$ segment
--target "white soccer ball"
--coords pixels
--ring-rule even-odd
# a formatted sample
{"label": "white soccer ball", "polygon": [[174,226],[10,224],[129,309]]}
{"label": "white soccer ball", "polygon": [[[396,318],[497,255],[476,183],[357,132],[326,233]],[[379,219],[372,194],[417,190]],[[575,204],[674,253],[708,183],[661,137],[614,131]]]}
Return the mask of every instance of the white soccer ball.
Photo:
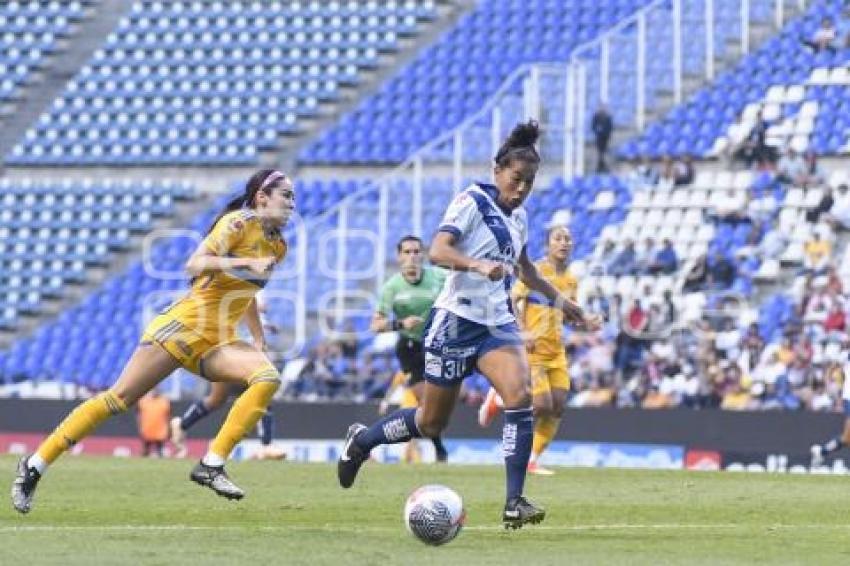
{"label": "white soccer ball", "polygon": [[404,509],[404,520],[408,531],[424,543],[435,546],[444,544],[454,539],[460,532],[465,522],[466,516],[462,499],[454,490],[442,485],[427,485],[417,489],[408,497]]}

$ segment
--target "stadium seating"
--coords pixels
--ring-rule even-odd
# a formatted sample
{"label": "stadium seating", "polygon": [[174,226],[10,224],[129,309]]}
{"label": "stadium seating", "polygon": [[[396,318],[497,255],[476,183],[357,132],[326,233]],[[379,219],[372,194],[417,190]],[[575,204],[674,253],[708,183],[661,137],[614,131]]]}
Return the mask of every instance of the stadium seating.
{"label": "stadium seating", "polygon": [[[369,98],[300,154],[301,163],[393,163],[401,161],[425,143],[451,129],[480,108],[510,74],[524,64],[538,62],[565,62],[576,46],[592,40],[648,3],[642,0],[618,0],[601,4],[592,1],[562,2],[543,0],[505,2],[493,0],[482,2],[453,29],[385,84],[379,92]],[[620,125],[632,125],[634,118],[634,102],[636,87],[636,32],[634,26],[617,35],[612,47],[610,100],[615,122]],[[672,90],[672,38],[669,33],[672,12],[669,5],[663,3],[649,14],[647,29],[647,105],[653,109],[657,92]],[[727,40],[740,36],[740,4],[732,0],[715,0],[717,16],[715,31],[718,56],[723,54]],[[698,39],[684,42],[683,64],[686,72],[696,73],[704,60],[704,43]],[[563,108],[547,107],[545,101],[556,100],[563,91],[563,83],[542,84],[542,101],[552,123],[562,123]],[[704,26],[704,6],[702,2],[683,2],[686,30]],[[591,72],[588,76],[588,121],[599,100],[599,75]],[[767,0],[752,0],[751,18],[759,22],[769,18],[771,2]]]}
{"label": "stadium seating", "polygon": [[92,2],[76,0],[53,0],[49,2],[27,2],[13,1],[0,3],[0,36],[3,46],[0,54],[0,103],[14,99],[19,94],[18,89],[28,81],[32,73],[43,64],[44,58],[57,50],[59,41],[70,33],[72,24],[83,18],[85,6]]}
{"label": "stadium seating", "polygon": [[481,3],[452,29],[384,85],[379,92],[365,100],[357,109],[343,117],[337,126],[327,131],[300,155],[301,163],[398,163],[426,142],[455,126],[483,104],[509,74],[525,63],[541,61],[564,61],[575,46],[594,37],[645,4],[645,0],[620,0],[601,6],[589,1],[567,3],[548,0],[488,0]]}
{"label": "stadium seating", "polygon": [[690,154],[707,157],[722,153],[749,131],[758,110],[763,109],[765,119],[770,123],[769,142],[780,147],[788,143],[800,151],[810,148],[821,154],[846,153],[849,148],[847,106],[850,82],[846,67],[850,54],[847,49],[825,50],[815,54],[800,41],[812,36],[825,15],[841,21],[841,1],[816,2],[800,17],[789,22],[779,34],[745,57],[732,69],[719,75],[710,85],[699,91],[685,103],[674,108],[660,121],[649,126],[640,137],[624,144],[619,150],[620,156],[631,159],[641,155],[653,156]]}
{"label": "stadium seating", "polygon": [[143,233],[151,229],[154,218],[173,214],[173,201],[194,197],[193,189],[183,184],[170,183],[90,181],[46,183],[34,181],[12,181],[4,179],[0,181],[0,302],[0,328],[13,328],[21,313],[38,312],[42,305],[42,298],[61,295],[66,283],[84,281],[87,266],[108,265],[113,251],[125,249],[132,233]]}
{"label": "stadium seating", "polygon": [[341,86],[357,84],[361,70],[376,67],[380,55],[398,49],[400,38],[417,33],[420,23],[437,17],[434,0],[349,0],[342,2],[256,2],[252,1],[216,2],[139,0],[85,67],[7,157],[7,163],[36,165],[87,164],[249,164],[255,162],[260,151],[276,148],[280,135],[298,130],[300,118],[315,115],[321,102],[337,100]]}

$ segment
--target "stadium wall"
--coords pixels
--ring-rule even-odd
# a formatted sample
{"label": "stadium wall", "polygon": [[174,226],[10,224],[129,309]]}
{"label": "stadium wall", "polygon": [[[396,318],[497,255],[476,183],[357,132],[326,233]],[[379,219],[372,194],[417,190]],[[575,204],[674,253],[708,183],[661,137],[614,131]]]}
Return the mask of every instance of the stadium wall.
{"label": "stadium wall", "polygon": [[[836,434],[842,426],[842,416],[836,413],[786,412],[747,412],[671,410],[599,409],[567,410],[559,436],[552,448],[551,464],[573,465],[678,468],[787,469],[808,464],[810,445]],[[342,433],[352,421],[370,422],[376,417],[373,405],[282,403],[273,406],[277,419],[276,438],[295,460],[326,461],[335,459]],[[22,452],[33,449],[36,442],[74,407],[73,402],[7,399],[0,401],[0,452]],[[459,463],[495,463],[499,461],[499,427],[479,428],[474,408],[463,406],[457,409],[446,435],[453,461]],[[137,454],[135,415],[128,413],[106,423],[98,432],[98,438],[82,448],[88,452],[127,455]],[[226,413],[222,411],[200,423],[192,431],[191,454],[200,454]],[[235,457],[249,457],[256,445],[256,440],[247,440]],[[375,455],[378,460],[393,461],[401,455],[394,449],[388,449]],[[843,460],[835,460],[832,471],[845,471]],[[185,403],[174,403],[173,411],[176,415],[185,408]]]}

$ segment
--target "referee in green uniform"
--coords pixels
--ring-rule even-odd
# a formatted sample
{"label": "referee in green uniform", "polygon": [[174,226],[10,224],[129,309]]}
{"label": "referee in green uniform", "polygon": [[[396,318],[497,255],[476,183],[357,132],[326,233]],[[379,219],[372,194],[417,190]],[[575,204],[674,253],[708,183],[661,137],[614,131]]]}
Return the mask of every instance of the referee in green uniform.
{"label": "referee in green uniform", "polygon": [[[424,379],[424,354],[422,344],[424,326],[431,309],[442,289],[446,274],[437,268],[423,266],[424,256],[424,248],[422,240],[415,236],[409,235],[402,238],[397,245],[397,256],[400,268],[400,272],[387,280],[382,289],[379,303],[370,327],[373,332],[399,331],[399,338],[396,344],[396,354],[402,370],[408,377],[407,385],[419,401],[421,397],[422,384]],[[446,462],[447,454],[441,438],[432,438],[438,462]]]}

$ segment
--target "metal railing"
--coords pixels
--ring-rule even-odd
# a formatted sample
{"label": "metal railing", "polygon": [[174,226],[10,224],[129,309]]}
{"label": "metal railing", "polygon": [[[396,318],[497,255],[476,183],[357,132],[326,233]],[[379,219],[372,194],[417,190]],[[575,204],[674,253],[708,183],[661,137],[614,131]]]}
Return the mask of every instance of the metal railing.
{"label": "metal railing", "polygon": [[[417,150],[392,171],[366,184],[320,216],[309,219],[297,230],[296,247],[305,246],[292,268],[301,273],[310,270],[309,281],[288,273],[289,282],[270,285],[271,289],[289,290],[302,304],[293,307],[300,336],[305,337],[308,311],[317,312],[326,332],[341,331],[350,317],[371,314],[398,237],[410,233],[429,239],[452,195],[469,181],[491,179],[492,157],[514,124],[534,117],[544,129],[539,148],[544,161],[540,177],[563,176],[566,180],[584,173],[585,146],[590,137],[589,126],[591,114],[601,102],[610,102],[616,126],[642,130],[658,96],[669,95],[675,103],[684,97],[684,80],[691,75],[710,80],[716,73],[715,61],[733,41],[739,42],[742,53],[749,49],[749,23],[757,6],[759,18],[772,9],[775,23],[784,21],[784,0],[655,0],[597,38],[578,47],[564,64],[526,64],[513,71],[479,109],[454,127]],[[669,46],[670,52],[665,60],[658,54]],[[632,92],[633,96],[617,99],[615,95]],[[687,38],[683,37],[685,25],[689,26]],[[728,8],[734,3],[734,15]]]}

